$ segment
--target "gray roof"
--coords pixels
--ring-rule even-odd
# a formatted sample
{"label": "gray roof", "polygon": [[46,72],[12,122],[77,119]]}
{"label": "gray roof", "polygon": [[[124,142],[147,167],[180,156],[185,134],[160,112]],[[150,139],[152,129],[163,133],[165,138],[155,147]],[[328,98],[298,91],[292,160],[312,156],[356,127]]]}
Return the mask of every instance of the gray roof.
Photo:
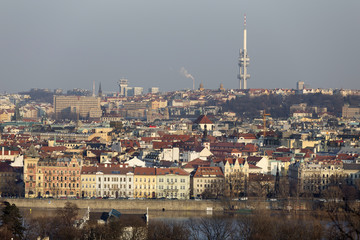
{"label": "gray roof", "polygon": [[343,164],[344,171],[345,170],[356,170],[360,171],[360,164],[352,163],[350,164]]}

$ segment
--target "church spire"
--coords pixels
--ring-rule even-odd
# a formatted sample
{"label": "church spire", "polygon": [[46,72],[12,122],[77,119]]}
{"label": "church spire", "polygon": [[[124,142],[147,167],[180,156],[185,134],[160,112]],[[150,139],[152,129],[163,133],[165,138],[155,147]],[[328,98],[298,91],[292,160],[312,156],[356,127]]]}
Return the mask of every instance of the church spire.
{"label": "church spire", "polygon": [[102,97],[102,92],[101,83],[100,81],[98,93],[98,97]]}

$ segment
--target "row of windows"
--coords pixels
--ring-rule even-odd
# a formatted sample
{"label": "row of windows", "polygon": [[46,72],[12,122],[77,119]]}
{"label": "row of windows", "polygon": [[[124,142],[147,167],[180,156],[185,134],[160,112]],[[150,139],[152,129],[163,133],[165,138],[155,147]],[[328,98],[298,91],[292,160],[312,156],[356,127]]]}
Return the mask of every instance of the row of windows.
{"label": "row of windows", "polygon": [[[75,183],[77,184],[73,183],[74,184],[69,183],[68,184],[66,183],[62,184],[64,183],[56,183],[56,184],[54,183],[50,184],[52,183],[46,184],[48,183],[44,183],[44,187],[66,187],[64,188],[68,187],[71,188],[71,187],[75,188],[75,185],[78,189],[79,187],[79,183]],[[38,187],[41,187],[41,183],[38,183]],[[32,186],[31,182],[30,184],[30,188]]]}
{"label": "row of windows", "polygon": [[[48,192],[48,191],[44,194],[49,195],[54,195],[52,196],[56,195],[60,195],[58,194],[63,195],[63,194],[65,195],[69,195],[67,194],[71,195],[75,195],[75,192],[71,191],[69,192],[65,190],[66,191],[64,191],[60,190],[62,191],[58,191]],[[76,192],[77,195],[80,193]]]}
{"label": "row of windows", "polygon": [[203,179],[197,179],[196,182],[198,183],[202,183],[202,182],[206,183],[210,183],[223,182],[223,179],[204,179],[204,182]]}
{"label": "row of windows", "polygon": [[[119,177],[110,177],[112,178],[108,177],[104,177],[104,182],[108,181],[109,183],[111,178],[112,183],[113,182],[120,182],[118,181],[122,182],[122,181],[126,182],[126,178],[124,177],[125,178]],[[99,176],[98,181],[101,182],[101,177],[100,178]],[[128,181],[131,182],[131,178],[128,178]]]}
{"label": "row of windows", "polygon": [[[167,182],[177,182],[177,178],[173,178],[175,179],[171,178],[172,179],[167,178]],[[183,183],[187,180],[185,178],[181,178],[180,181],[181,182]],[[164,182],[164,178],[159,178],[159,182]]]}
{"label": "row of windows", "polygon": [[[125,186],[121,185],[120,186],[116,184],[104,184],[104,187],[102,188],[108,188],[117,189],[126,188],[126,184]],[[101,189],[101,184],[97,185],[99,186],[99,189]],[[128,188],[131,189],[131,185],[128,185]]]}
{"label": "row of windows", "polygon": [[82,179],[82,182],[87,181],[91,181],[95,182],[95,178],[90,179],[92,178],[86,178],[85,181],[83,177]]}
{"label": "row of windows", "polygon": [[176,192],[174,193],[160,193],[159,192],[158,197],[166,197],[173,198],[177,198],[178,196],[184,198],[186,196],[185,193],[183,193],[177,194]]}
{"label": "row of windows", "polygon": [[[204,184],[204,187],[209,188],[216,188],[220,186],[209,184]],[[201,184],[197,184],[198,189],[199,187],[203,187],[203,185]]]}
{"label": "row of windows", "polygon": [[[139,182],[142,182],[142,178],[141,178],[135,178],[135,182],[137,182],[138,180],[139,179]],[[146,179],[148,179],[148,183],[149,182],[152,180],[149,178],[145,178],[144,177],[143,182],[146,182]],[[151,182],[155,182],[155,178],[151,179],[154,180]]]}
{"label": "row of windows", "polygon": [[[103,196],[116,196],[116,194],[120,195],[121,196],[130,196],[133,194],[130,192],[128,192],[128,195],[126,191],[104,191],[103,194]],[[98,195],[101,196],[101,192],[99,190]]]}
{"label": "row of windows", "polygon": [[[67,181],[65,180],[71,180],[69,181],[74,180],[75,182],[76,178],[79,182],[80,178],[79,177],[75,178],[74,176],[73,178],[71,177],[66,178],[68,177],[60,177],[60,179],[57,175],[56,180],[64,181],[63,180]],[[55,177],[51,177],[53,178],[45,176],[44,179],[47,180],[55,180]],[[38,179],[41,180],[41,179],[40,175]]]}
{"label": "row of windows", "polygon": [[[169,189],[167,190],[172,189],[177,190],[177,186],[166,186],[165,190],[166,189]],[[165,188],[163,187],[165,186],[161,185],[157,188],[161,190]],[[180,186],[181,191],[182,190],[185,190],[185,186]]]}
{"label": "row of windows", "polygon": [[[242,169],[229,169],[231,170],[229,171],[228,167],[227,169],[226,167],[225,172],[243,172],[240,170]],[[244,170],[247,171],[247,169]]]}
{"label": "row of windows", "polygon": [[[50,173],[56,174],[54,173],[59,174],[75,174],[73,175],[77,174],[80,174],[80,171],[69,171],[71,170],[67,171],[66,170],[64,171],[54,170],[50,171],[52,170],[45,171],[47,170],[44,171],[45,175],[47,173],[52,174]],[[40,173],[41,173],[41,170],[37,171]]]}
{"label": "row of windows", "polygon": [[[137,186],[139,185],[135,185],[135,189],[139,188],[140,189],[151,189],[151,186],[141,185]],[[155,187],[153,184],[152,189],[155,189]]]}

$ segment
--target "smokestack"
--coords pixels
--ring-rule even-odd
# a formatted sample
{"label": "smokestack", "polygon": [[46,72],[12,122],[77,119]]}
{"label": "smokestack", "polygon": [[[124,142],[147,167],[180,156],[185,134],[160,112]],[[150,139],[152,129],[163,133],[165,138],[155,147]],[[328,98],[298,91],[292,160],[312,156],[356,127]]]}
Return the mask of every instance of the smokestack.
{"label": "smokestack", "polygon": [[193,90],[195,90],[195,80],[193,76],[189,73],[188,72],[183,66],[180,71],[180,73],[186,77],[187,78],[189,78],[193,80]]}

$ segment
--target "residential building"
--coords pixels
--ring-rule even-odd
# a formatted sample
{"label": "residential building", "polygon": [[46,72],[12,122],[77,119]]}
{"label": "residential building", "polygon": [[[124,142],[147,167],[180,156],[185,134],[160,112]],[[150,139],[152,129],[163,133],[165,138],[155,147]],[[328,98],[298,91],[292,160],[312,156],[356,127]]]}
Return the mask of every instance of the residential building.
{"label": "residential building", "polygon": [[81,196],[82,198],[86,198],[97,197],[96,179],[97,175],[96,176],[97,171],[97,167],[95,166],[82,166],[81,173]]}
{"label": "residential building", "polygon": [[310,162],[299,161],[292,163],[289,167],[289,183],[291,187],[295,190],[297,194],[309,193],[314,194],[321,194],[322,191],[328,188],[329,185],[339,184],[339,182],[347,178],[347,174],[344,173],[343,163],[338,160],[323,160],[321,161],[308,161]]}
{"label": "residential building", "polygon": [[123,198],[128,198],[133,197],[134,183],[134,169],[120,164],[100,164],[97,169],[96,177],[97,191],[97,196],[100,197]]}
{"label": "residential building", "polygon": [[154,168],[146,168],[136,167],[134,171],[134,197],[137,198],[156,198],[156,169]]}
{"label": "residential building", "polygon": [[345,118],[360,118],[360,107],[352,107],[348,105],[344,105],[342,108],[342,117]]}
{"label": "residential building", "polygon": [[157,198],[184,199],[189,199],[190,195],[190,174],[184,170],[180,168],[156,168],[157,187]]}
{"label": "residential building", "polygon": [[102,112],[100,106],[100,97],[84,96],[56,96],[55,94],[53,103],[54,107],[55,115],[57,119],[64,118],[76,119],[79,118],[83,119],[94,118],[101,118]]}
{"label": "residential building", "polygon": [[24,170],[25,192],[25,197],[29,198],[36,197],[80,197],[81,195],[80,177],[81,163],[81,158],[77,157],[72,157],[70,158],[66,157],[54,159],[50,158],[42,159],[38,157],[27,156],[24,160]]}
{"label": "residential building", "polygon": [[224,175],[220,167],[199,167],[196,171],[193,178],[193,193],[194,197],[212,198],[216,198],[220,196],[224,195]]}

